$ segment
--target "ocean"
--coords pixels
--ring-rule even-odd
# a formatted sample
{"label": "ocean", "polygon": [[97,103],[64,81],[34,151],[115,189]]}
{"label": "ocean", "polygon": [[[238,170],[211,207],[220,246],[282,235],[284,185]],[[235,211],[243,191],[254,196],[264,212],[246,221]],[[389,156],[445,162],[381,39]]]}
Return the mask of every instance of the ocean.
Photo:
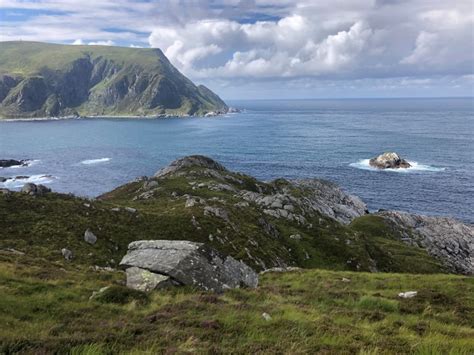
{"label": "ocean", "polygon": [[[373,99],[230,101],[230,105],[242,109],[242,113],[209,118],[132,119],[114,118],[35,121],[0,121],[0,159],[30,159],[29,167],[0,169],[0,177],[30,176],[29,178],[6,180],[0,186],[18,190],[25,182],[44,183],[59,192],[69,192],[82,196],[93,197],[110,190],[139,176],[152,174],[175,159],[186,155],[201,154],[214,158],[230,169],[240,171],[264,180],[279,178],[321,178],[337,182],[345,191],[360,196],[368,205],[370,210],[394,209],[430,215],[448,215],[474,224],[474,100],[469,98],[440,99]],[[413,164],[409,170],[381,171],[369,167],[368,159],[387,151],[395,151]]]}

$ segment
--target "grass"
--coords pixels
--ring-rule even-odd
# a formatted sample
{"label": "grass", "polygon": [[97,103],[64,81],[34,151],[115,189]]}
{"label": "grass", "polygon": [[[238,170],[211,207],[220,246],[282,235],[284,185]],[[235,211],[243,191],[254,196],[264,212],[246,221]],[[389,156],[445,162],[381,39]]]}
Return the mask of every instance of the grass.
{"label": "grass", "polygon": [[[471,354],[474,350],[474,279],[449,275],[415,275],[382,273],[378,274],[315,270],[268,274],[261,277],[260,287],[256,290],[236,289],[218,295],[201,292],[189,288],[157,291],[145,296],[138,292],[132,295],[122,287],[125,277],[122,272],[100,272],[67,263],[55,263],[22,255],[13,255],[2,253],[0,257],[0,287],[2,295],[0,299],[0,353],[48,353],[52,352],[77,354],[156,353],[271,353],[386,354],[407,353],[430,354]],[[109,285],[110,292],[106,297],[90,299],[91,293]],[[407,300],[398,298],[397,293],[408,290],[418,290],[418,296]],[[271,321],[266,321],[262,316],[263,311],[271,315]],[[351,282],[343,282],[342,277],[348,278]]]}

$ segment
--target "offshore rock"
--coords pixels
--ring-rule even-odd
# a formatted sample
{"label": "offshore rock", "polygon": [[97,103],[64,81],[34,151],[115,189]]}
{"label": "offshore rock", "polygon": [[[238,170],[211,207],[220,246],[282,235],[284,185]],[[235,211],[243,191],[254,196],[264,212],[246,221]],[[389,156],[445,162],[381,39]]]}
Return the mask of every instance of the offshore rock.
{"label": "offshore rock", "polygon": [[23,166],[27,165],[27,161],[25,160],[4,159],[3,159],[0,159],[0,167],[2,168],[16,166]]}
{"label": "offshore rock", "polygon": [[[255,288],[258,284],[258,275],[244,263],[229,256],[224,255],[204,244],[186,241],[150,240],[148,241],[138,241],[130,243],[128,247],[128,252],[123,258],[119,265],[127,269],[127,274],[131,276],[138,270],[128,271],[128,269],[134,267],[170,278],[174,283],[194,286],[207,291],[221,292],[231,288],[248,287]],[[153,289],[162,282],[147,282],[151,286],[139,285],[134,281],[127,279],[127,284],[135,283],[134,288]],[[162,281],[169,281],[164,277]]]}
{"label": "offshore rock", "polygon": [[369,164],[373,167],[381,169],[392,169],[405,168],[409,168],[412,166],[406,160],[401,158],[397,153],[393,152],[386,152],[374,158],[370,159]]}

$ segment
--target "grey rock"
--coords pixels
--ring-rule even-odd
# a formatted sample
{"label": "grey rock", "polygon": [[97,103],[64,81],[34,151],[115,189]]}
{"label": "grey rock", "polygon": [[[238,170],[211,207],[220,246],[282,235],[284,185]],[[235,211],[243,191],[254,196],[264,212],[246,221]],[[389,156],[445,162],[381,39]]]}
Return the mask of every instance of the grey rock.
{"label": "grey rock", "polygon": [[147,180],[143,183],[142,188],[143,190],[148,191],[152,189],[156,188],[160,185],[159,184],[157,181],[153,180]]}
{"label": "grey rock", "polygon": [[137,267],[131,267],[126,269],[126,276],[127,280],[126,283],[127,287],[145,292],[149,292],[153,290],[169,287],[174,285],[173,284],[170,277],[165,275],[159,274]]}
{"label": "grey rock", "polygon": [[402,232],[402,241],[410,245],[419,246],[425,248],[428,253],[443,263],[451,272],[472,275],[474,274],[474,225],[466,224],[448,217],[431,217],[396,211],[382,211],[375,214],[376,215],[382,217],[392,224],[398,230]]}
{"label": "grey rock", "polygon": [[148,241],[137,241],[129,244],[128,251],[119,264],[125,268],[135,267],[159,274],[169,276],[172,280],[181,284],[194,286],[204,290],[220,292],[230,288],[237,288],[243,286],[255,288],[258,283],[258,276],[252,269],[242,262],[218,252],[205,244],[186,241],[152,240]]}
{"label": "grey rock", "polygon": [[222,219],[227,222],[231,221],[229,219],[229,215],[228,213],[225,209],[216,207],[209,206],[205,206],[204,209],[204,214],[208,216],[214,216]]}
{"label": "grey rock", "polygon": [[210,158],[204,156],[198,155],[194,155],[192,156],[188,156],[174,161],[168,166],[164,168],[159,170],[155,175],[155,177],[162,177],[167,175],[172,174],[184,168],[194,167],[198,167],[207,168],[219,171],[227,171],[227,169],[223,166]]}
{"label": "grey rock", "polygon": [[124,207],[124,210],[128,212],[133,214],[137,212],[138,211],[134,208],[130,207]]}
{"label": "grey rock", "polygon": [[260,272],[260,275],[263,275],[267,273],[277,273],[292,272],[301,270],[301,268],[297,267],[273,267],[264,270]]}
{"label": "grey rock", "polygon": [[38,185],[31,183],[27,183],[22,187],[21,192],[34,196],[41,196],[52,191],[50,189],[43,185]]}
{"label": "grey rock", "polygon": [[84,234],[84,241],[92,245],[96,243],[97,242],[97,238],[95,234],[89,229],[87,229]]}
{"label": "grey rock", "polygon": [[62,248],[64,249],[61,249],[61,252],[65,260],[71,260],[73,257],[73,252],[70,250],[66,248]]}
{"label": "grey rock", "polygon": [[412,166],[405,160],[401,158],[397,153],[393,152],[386,152],[374,158],[370,159],[369,163],[370,165],[379,169],[391,169],[408,168]]}
{"label": "grey rock", "polygon": [[195,198],[190,197],[188,198],[187,199],[185,203],[185,208],[190,208],[195,206],[198,202]]}
{"label": "grey rock", "polygon": [[279,238],[280,236],[280,234],[278,230],[273,224],[269,223],[266,219],[262,218],[259,218],[258,222],[263,228],[266,233],[270,236],[274,238]]}
{"label": "grey rock", "polygon": [[26,160],[5,159],[4,159],[0,159],[0,168],[3,168],[15,166],[24,166],[28,165],[28,161]]}
{"label": "grey rock", "polygon": [[368,213],[367,206],[361,199],[356,196],[345,193],[340,187],[333,183],[328,181],[316,179],[305,179],[303,180],[296,180],[291,182],[291,187],[304,191],[304,198],[296,199],[295,201],[299,208],[311,216],[317,213],[324,215],[344,224],[349,224],[355,218],[359,217]]}

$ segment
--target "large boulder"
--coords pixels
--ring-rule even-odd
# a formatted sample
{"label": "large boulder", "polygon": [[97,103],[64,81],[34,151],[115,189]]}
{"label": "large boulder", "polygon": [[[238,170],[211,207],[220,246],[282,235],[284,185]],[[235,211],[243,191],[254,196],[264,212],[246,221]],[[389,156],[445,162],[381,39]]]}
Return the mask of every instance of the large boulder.
{"label": "large boulder", "polygon": [[27,183],[22,187],[21,192],[34,196],[41,196],[47,193],[51,192],[51,189],[43,185],[38,185],[31,183]]}
{"label": "large boulder", "polygon": [[173,284],[190,285],[208,291],[220,292],[231,288],[248,287],[255,288],[258,284],[258,275],[249,266],[229,256],[224,255],[202,243],[186,241],[153,240],[139,241],[129,243],[128,252],[119,264],[127,270],[127,286],[147,291],[161,287],[161,280],[157,277],[152,277],[152,274],[158,274],[163,276],[162,281],[170,285],[170,280]]}
{"label": "large boulder", "polygon": [[370,159],[369,164],[373,167],[381,169],[394,169],[405,168],[409,168],[412,166],[406,160],[401,158],[397,153],[393,152],[386,152],[374,158]]}

